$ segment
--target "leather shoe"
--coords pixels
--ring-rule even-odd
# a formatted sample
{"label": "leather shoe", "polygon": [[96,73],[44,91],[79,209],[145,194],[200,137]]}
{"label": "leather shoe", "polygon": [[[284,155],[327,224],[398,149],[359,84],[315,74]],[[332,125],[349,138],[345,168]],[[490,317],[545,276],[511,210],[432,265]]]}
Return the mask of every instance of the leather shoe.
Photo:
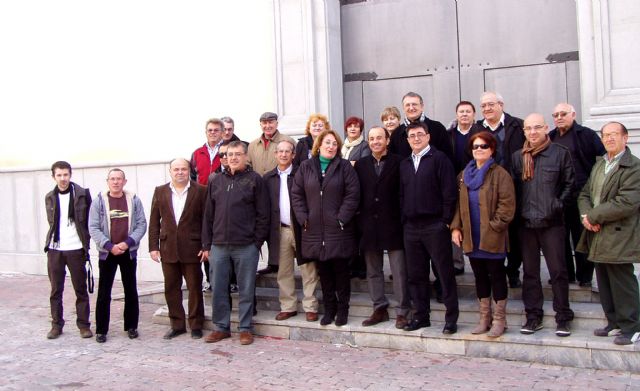
{"label": "leather shoe", "polygon": [[454,266],[454,275],[456,276],[463,275],[464,273],[464,267],[460,268],[455,268]]}
{"label": "leather shoe", "polygon": [[137,329],[131,328],[130,327],[127,332],[129,339],[134,339],[138,338],[139,335]]}
{"label": "leather shoe", "polygon": [[106,334],[96,334],[96,342],[101,343],[105,343],[107,341],[107,337]]}
{"label": "leather shoe", "polygon": [[266,265],[268,266],[264,268],[257,271],[257,274],[260,275],[268,274],[273,273],[277,273],[279,268],[279,266],[277,265]]}
{"label": "leather shoe", "polygon": [[196,330],[191,330],[191,338],[194,339],[198,339],[202,338],[203,334],[202,330],[200,329],[194,329]]}
{"label": "leather shoe", "polygon": [[457,331],[457,325],[456,323],[452,323],[446,322],[442,332],[444,334],[455,334]]}
{"label": "leather shoe", "polygon": [[421,320],[413,319],[405,326],[404,326],[403,330],[408,331],[412,331],[417,330],[424,327],[430,327],[431,325],[430,321],[429,319]]}
{"label": "leather shoe", "polygon": [[387,321],[389,320],[389,316],[386,306],[385,308],[381,308],[374,310],[374,311],[370,317],[362,322],[362,326],[372,326],[382,322]]}
{"label": "leather shoe", "polygon": [[317,312],[306,312],[306,320],[309,322],[314,322],[318,320],[318,316]]}
{"label": "leather shoe", "polygon": [[592,287],[592,283],[590,282],[579,282],[579,286],[582,287],[590,287],[588,288]]}
{"label": "leather shoe", "polygon": [[251,332],[249,331],[242,331],[240,334],[240,344],[243,345],[249,345],[253,343],[254,339],[254,338]]}
{"label": "leather shoe", "polygon": [[62,333],[62,329],[57,327],[52,327],[50,331],[47,334],[47,339],[55,339],[59,337]]}
{"label": "leather shoe", "polygon": [[404,329],[404,328],[408,323],[408,321],[406,317],[401,315],[398,315],[396,318],[395,327],[398,329]]}
{"label": "leather shoe", "polygon": [[293,311],[291,312],[281,312],[276,315],[275,319],[279,321],[282,321],[288,319],[297,315],[297,311]]}
{"label": "leather shoe", "polygon": [[510,288],[520,288],[522,287],[522,283],[519,277],[515,276],[517,277],[509,277],[508,279]]}
{"label": "leather shoe", "polygon": [[89,338],[93,337],[93,335],[92,331],[88,328],[81,328],[80,330],[80,334],[81,338]]}
{"label": "leather shoe", "polygon": [[231,336],[230,332],[214,331],[205,337],[204,341],[207,343],[216,343],[224,339],[232,337]]}
{"label": "leather shoe", "polygon": [[169,340],[173,338],[183,334],[187,332],[186,331],[185,329],[176,330],[178,329],[170,329],[163,337],[163,339]]}

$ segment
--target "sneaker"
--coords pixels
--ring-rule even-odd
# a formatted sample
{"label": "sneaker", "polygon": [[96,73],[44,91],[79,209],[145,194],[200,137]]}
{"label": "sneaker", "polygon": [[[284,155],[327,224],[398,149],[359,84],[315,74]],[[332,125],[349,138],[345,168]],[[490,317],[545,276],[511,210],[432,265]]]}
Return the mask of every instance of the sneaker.
{"label": "sneaker", "polygon": [[610,325],[607,325],[607,326],[603,328],[595,329],[593,333],[594,333],[595,336],[604,337],[618,336],[622,333],[621,329],[615,327]]}
{"label": "sneaker", "polygon": [[540,320],[536,319],[528,319],[525,325],[524,324],[520,330],[521,334],[532,334],[539,330],[543,328],[542,322]]}
{"label": "sneaker", "polygon": [[202,291],[204,292],[211,291],[211,284],[209,282],[205,282],[203,285],[203,287]]}
{"label": "sneaker", "polygon": [[561,337],[566,337],[571,335],[571,333],[568,321],[558,321],[557,324],[556,330],[555,332],[556,336]]}
{"label": "sneaker", "polygon": [[623,333],[615,338],[614,340],[614,344],[619,345],[629,345],[633,344],[639,340],[640,338],[640,332],[631,332],[629,333]]}

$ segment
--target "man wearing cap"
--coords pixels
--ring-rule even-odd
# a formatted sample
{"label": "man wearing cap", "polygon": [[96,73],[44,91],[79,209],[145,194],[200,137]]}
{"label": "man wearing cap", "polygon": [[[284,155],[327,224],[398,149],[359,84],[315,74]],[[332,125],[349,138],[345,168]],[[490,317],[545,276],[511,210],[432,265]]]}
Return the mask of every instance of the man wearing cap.
{"label": "man wearing cap", "polygon": [[[254,171],[263,177],[268,172],[274,169],[278,164],[276,158],[276,149],[278,144],[282,141],[288,141],[295,145],[295,141],[290,137],[280,133],[278,130],[278,114],[271,112],[265,112],[260,117],[260,124],[262,131],[261,136],[251,142],[248,147],[248,162]],[[274,257],[270,257],[266,268],[258,270],[258,274],[276,273],[278,270],[278,259]]]}

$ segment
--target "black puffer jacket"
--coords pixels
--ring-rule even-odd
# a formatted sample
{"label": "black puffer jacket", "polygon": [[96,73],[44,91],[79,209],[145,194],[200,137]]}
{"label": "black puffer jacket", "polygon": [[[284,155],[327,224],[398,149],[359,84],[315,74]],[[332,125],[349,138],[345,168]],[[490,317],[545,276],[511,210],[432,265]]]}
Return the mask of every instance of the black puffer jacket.
{"label": "black puffer jacket", "polygon": [[574,191],[574,172],[572,160],[568,149],[559,144],[551,143],[546,149],[534,157],[534,172],[533,179],[526,182],[522,181],[523,164],[521,150],[516,151],[512,156],[512,174],[516,190],[518,209],[517,213],[521,216],[526,227],[533,228],[540,228],[563,225],[563,208],[575,198]]}
{"label": "black puffer jacket", "polygon": [[[302,258],[321,261],[339,258],[349,258],[357,252],[354,215],[358,208],[360,194],[358,178],[354,169],[348,161],[337,157],[332,160],[327,168],[324,178],[322,177],[319,158],[315,156],[302,163],[295,176],[291,194],[292,204],[296,219],[303,228],[302,235]],[[339,220],[345,225],[340,226]]]}
{"label": "black puffer jacket", "polygon": [[239,172],[233,175],[228,171],[214,175],[209,182],[202,229],[202,242],[203,248],[209,248],[212,243],[218,245],[242,245],[255,244],[259,249],[268,237],[269,231],[270,210],[268,190],[261,176],[248,167],[245,171]]}

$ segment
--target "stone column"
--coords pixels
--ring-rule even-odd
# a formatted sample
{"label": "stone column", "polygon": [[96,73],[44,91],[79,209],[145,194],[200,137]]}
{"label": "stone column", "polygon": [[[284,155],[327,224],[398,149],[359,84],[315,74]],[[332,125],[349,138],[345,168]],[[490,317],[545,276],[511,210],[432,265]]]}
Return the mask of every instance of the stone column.
{"label": "stone column", "polygon": [[303,133],[309,114],[318,113],[327,115],[334,128],[341,129],[337,124],[341,124],[343,120],[343,91],[340,24],[340,2],[335,0],[274,0],[276,72],[277,109],[279,116],[279,130],[283,133],[291,135],[299,135]]}
{"label": "stone column", "polygon": [[636,0],[576,0],[578,26],[583,124],[598,130],[605,123],[613,120],[621,122],[630,130],[630,146],[636,155],[640,155],[640,73],[638,69],[640,62],[640,3]]}

